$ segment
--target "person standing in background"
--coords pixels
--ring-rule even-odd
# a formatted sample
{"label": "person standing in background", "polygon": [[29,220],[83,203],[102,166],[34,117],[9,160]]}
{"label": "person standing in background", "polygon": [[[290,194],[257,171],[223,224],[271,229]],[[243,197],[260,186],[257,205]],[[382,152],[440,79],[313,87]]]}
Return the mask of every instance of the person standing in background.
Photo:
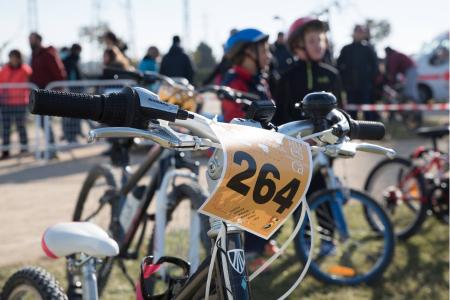
{"label": "person standing in background", "polygon": [[143,72],[147,71],[158,72],[159,70],[159,66],[158,59],[160,54],[158,48],[154,46],[150,46],[152,47],[149,47],[146,54],[141,61],[138,66],[138,70]]}
{"label": "person standing in background", "polygon": [[103,63],[104,71],[102,77],[102,79],[114,79],[114,77],[111,77],[110,74],[105,73],[105,68],[113,69],[128,70],[134,70],[134,66],[130,65],[129,61],[120,51],[116,46],[111,47],[113,48],[108,48],[104,50],[103,57]]}
{"label": "person standing in background", "polygon": [[[44,89],[50,82],[54,81],[65,80],[66,78],[66,71],[56,49],[53,46],[43,47],[42,42],[42,36],[35,32],[34,32],[29,35],[29,42],[31,50],[32,50],[31,65],[33,72],[30,78],[31,82],[37,85],[40,89]],[[50,123],[49,138],[49,144],[55,144],[54,136],[52,128]],[[57,157],[55,151],[50,151],[50,159]],[[41,127],[44,128],[44,118],[41,118]]]}
{"label": "person standing in background", "polygon": [[35,32],[34,32],[29,35],[29,42],[31,50],[32,50],[31,65],[33,72],[30,78],[30,81],[37,85],[41,89],[45,88],[47,84],[53,81],[64,80],[66,79],[66,72],[63,64],[59,56],[57,50],[53,46],[43,47],[42,42],[42,36]]}
{"label": "person standing in background", "polygon": [[284,33],[283,32],[279,32],[276,40],[271,46],[271,51],[274,63],[275,68],[280,74],[286,70],[292,63],[293,62],[293,58],[286,45]]}
{"label": "person standing in background", "polygon": [[[343,47],[337,61],[337,65],[342,78],[344,88],[346,92],[348,103],[353,104],[375,104],[374,91],[373,91],[378,71],[378,59],[373,47],[368,42],[368,31],[363,25],[355,25],[353,33],[353,42]],[[378,114],[375,112],[364,112],[364,119],[374,121],[378,119]],[[356,119],[357,111],[349,111],[352,118]]]}
{"label": "person standing in background", "polygon": [[107,31],[103,36],[103,40],[106,45],[106,48],[113,48],[114,46],[118,48],[118,49],[125,57],[125,53],[128,49],[128,48],[127,44],[117,37],[116,34],[111,31]]}
{"label": "person standing in background", "polygon": [[[138,70],[144,72],[148,71],[153,72],[159,72],[159,61],[158,61],[160,54],[158,48],[154,46],[150,46],[152,47],[149,47],[146,54],[139,64],[138,66]],[[156,82],[148,85],[147,88],[153,92],[157,93],[159,85],[160,84]]]}
{"label": "person standing in background", "polygon": [[268,79],[269,86],[272,94],[275,92],[277,82],[280,78],[280,74],[284,73],[294,61],[292,56],[287,47],[285,41],[285,37],[283,32],[279,32],[276,41],[270,46],[270,50],[272,54],[272,59],[269,66]]}
{"label": "person standing in background", "polygon": [[[68,55],[63,59],[63,63],[67,74],[67,80],[73,81],[74,80],[82,80],[82,75],[79,66],[80,55],[82,50],[81,46],[78,44],[73,44],[70,49]],[[81,128],[81,120],[72,118],[63,118],[62,121],[63,139],[70,143],[76,142],[77,135],[82,135]],[[80,88],[73,87],[69,89],[71,92],[75,92],[79,93],[82,92]]]}
{"label": "person standing in background", "polygon": [[[0,94],[0,108],[3,132],[2,136],[3,142],[3,146],[1,159],[7,159],[10,155],[10,140],[11,128],[14,122],[20,135],[19,136],[21,153],[27,152],[28,142],[26,128],[26,116],[29,93],[28,89],[15,88],[3,90]],[[23,63],[22,55],[19,50],[12,50],[9,54],[9,62],[0,69],[0,83],[24,83],[28,82],[29,78],[32,73],[32,69],[27,64]]]}
{"label": "person standing in background", "polygon": [[386,57],[385,61],[386,69],[386,73],[387,79],[390,84],[395,84],[397,81],[397,77],[400,73],[404,78],[405,82],[404,89],[404,95],[414,101],[419,103],[419,95],[417,85],[417,79],[418,75],[416,66],[412,59],[406,55],[395,50],[389,47],[385,48]]}
{"label": "person standing in background", "polygon": [[160,74],[170,77],[181,77],[186,78],[189,82],[193,83],[194,73],[194,69],[191,61],[189,57],[181,46],[181,41],[179,36],[174,36],[172,40],[173,42],[171,47],[169,51],[163,58],[161,63]]}

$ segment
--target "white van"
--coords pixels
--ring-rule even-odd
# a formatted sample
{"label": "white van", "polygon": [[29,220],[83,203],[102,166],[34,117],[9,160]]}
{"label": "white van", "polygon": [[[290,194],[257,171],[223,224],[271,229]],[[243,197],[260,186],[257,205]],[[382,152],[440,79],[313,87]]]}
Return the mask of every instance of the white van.
{"label": "white van", "polygon": [[425,101],[432,98],[436,100],[445,101],[449,101],[449,31],[441,34],[431,41],[423,46],[419,54],[414,58],[417,66],[419,78],[418,79],[418,86],[421,100]]}

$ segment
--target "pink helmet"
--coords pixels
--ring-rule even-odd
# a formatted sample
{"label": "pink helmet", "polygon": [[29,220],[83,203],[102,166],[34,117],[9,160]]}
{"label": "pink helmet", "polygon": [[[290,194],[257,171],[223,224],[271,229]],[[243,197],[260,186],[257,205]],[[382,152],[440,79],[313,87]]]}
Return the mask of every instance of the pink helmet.
{"label": "pink helmet", "polygon": [[326,31],[328,29],[328,25],[324,22],[316,18],[310,17],[303,17],[294,21],[290,27],[288,32],[287,39],[287,45],[290,51],[293,51],[295,47],[295,42],[299,39],[297,38],[303,37],[304,32],[307,27],[309,26],[313,26],[319,29],[320,30]]}

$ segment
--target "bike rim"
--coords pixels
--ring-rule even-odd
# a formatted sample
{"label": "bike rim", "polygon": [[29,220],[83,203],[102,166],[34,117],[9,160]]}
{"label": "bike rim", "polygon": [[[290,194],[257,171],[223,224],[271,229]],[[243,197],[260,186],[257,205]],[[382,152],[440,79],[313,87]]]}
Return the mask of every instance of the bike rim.
{"label": "bike rim", "polygon": [[[348,232],[348,237],[344,235],[344,230],[338,229],[339,225],[330,208],[330,204],[335,201],[331,195],[324,195],[311,204],[312,215],[315,233],[318,238],[313,246],[313,261],[310,266],[324,278],[337,282],[347,284],[357,283],[368,279],[376,273],[388,255],[387,245],[389,241],[389,234],[386,223],[389,221],[385,218],[381,217],[382,211],[370,202],[357,194],[353,194],[349,197],[346,197],[341,206]],[[304,254],[308,253],[310,244],[310,233],[309,224],[306,220],[299,234],[300,244]],[[364,216],[364,209],[373,212],[379,230],[374,230]]]}
{"label": "bike rim", "polygon": [[423,193],[419,179],[413,175],[411,167],[405,165],[400,163],[390,163],[383,168],[379,169],[372,179],[368,190],[374,198],[383,208],[388,215],[394,227],[395,234],[399,235],[409,230],[415,224],[421,213],[422,205]]}

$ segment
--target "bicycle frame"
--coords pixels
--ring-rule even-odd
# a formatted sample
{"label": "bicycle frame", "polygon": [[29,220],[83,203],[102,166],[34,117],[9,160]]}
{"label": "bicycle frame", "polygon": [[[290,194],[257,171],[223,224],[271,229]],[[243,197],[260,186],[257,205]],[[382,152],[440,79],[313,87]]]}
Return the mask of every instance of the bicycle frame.
{"label": "bicycle frame", "polygon": [[[433,150],[433,155],[430,161],[429,161],[424,165],[415,165],[406,175],[401,177],[398,183],[398,187],[402,188],[408,180],[415,177],[420,174],[427,174],[435,166],[439,172],[438,177],[442,176],[442,170],[445,164],[446,158],[442,156],[440,152]],[[426,195],[421,195],[420,200],[422,204],[427,204],[429,200]],[[412,159],[418,159],[420,154],[425,150],[423,149],[418,153],[420,149],[415,151],[416,155],[413,155]],[[400,200],[407,202],[408,200],[405,194]]]}
{"label": "bicycle frame", "polygon": [[[127,196],[138,183],[155,164],[156,161],[161,158],[164,149],[158,145],[155,145],[149,152],[145,160],[134,173],[130,175],[128,179],[115,196],[115,199],[119,199],[119,205],[113,205],[112,224],[114,237],[118,242],[120,249],[118,257],[127,259],[130,258],[134,258],[135,255],[129,255],[128,250],[140,224],[142,220],[145,221],[145,214],[158,187],[160,179],[156,167],[154,172],[156,176],[152,177],[144,194],[144,198],[132,220],[130,227],[127,232],[120,233],[113,228],[120,228],[119,217],[126,198]],[[140,249],[137,246],[136,252]]]}
{"label": "bicycle frame", "polygon": [[[165,207],[168,200],[166,193],[170,183],[174,181],[176,177],[183,177],[192,180],[197,180],[197,176],[190,170],[186,171],[177,169],[174,164],[172,152],[166,150],[159,145],[155,144],[146,157],[135,172],[129,173],[127,166],[122,166],[121,188],[113,194],[107,196],[112,204],[113,209],[110,229],[114,238],[119,243],[120,251],[118,258],[127,259],[136,259],[142,243],[148,218],[146,214],[150,204],[157,191],[162,191],[158,194],[157,201],[157,209],[155,215],[156,226],[159,231],[158,237],[163,239],[161,241],[156,238],[158,245],[158,256],[164,255],[164,231],[166,220]],[[149,171],[150,173],[150,181],[147,185],[142,199],[139,206],[134,215],[130,225],[125,233],[120,223],[120,215],[128,195],[138,183]],[[145,224],[144,225],[138,241],[135,250],[130,252],[129,249],[134,238],[141,223]],[[195,220],[198,217],[193,213],[193,225],[196,232],[199,232],[199,222]],[[195,234],[192,233],[191,241],[193,244],[198,243],[198,236],[195,241]],[[198,264],[198,258],[194,259],[193,251],[191,254],[194,262]]]}
{"label": "bicycle frame", "polygon": [[[154,257],[154,262],[164,255],[165,245],[166,214],[161,212],[167,212],[167,204],[168,200],[166,191],[168,190],[170,183],[174,181],[178,177],[185,178],[196,181],[198,176],[190,171],[177,170],[173,165],[165,170],[163,179],[162,178],[156,200],[155,231],[155,243],[153,255]],[[199,250],[198,244],[200,231],[200,220],[198,214],[195,210],[191,210],[191,218],[189,242],[189,252],[188,256],[191,267],[191,273],[197,269],[200,261],[198,256]],[[162,267],[159,272],[164,277],[165,271]]]}
{"label": "bicycle frame", "polygon": [[336,189],[339,191],[331,204],[331,212],[334,222],[335,227],[340,233],[343,240],[349,239],[349,233],[348,228],[342,208],[343,202],[345,201],[345,197],[343,187],[339,182],[330,163],[329,159],[324,153],[318,152],[313,159],[313,167],[314,165],[313,174],[324,170],[326,175],[325,180],[327,189]]}
{"label": "bicycle frame", "polygon": [[[118,222],[126,197],[144,176],[150,171],[152,175],[149,183],[144,194],[144,198],[134,216],[130,228],[125,232],[119,236],[119,240],[120,252],[118,257],[123,258],[136,258],[141,244],[145,228],[143,228],[141,236],[135,250],[130,254],[128,251],[133,240],[136,234],[141,222],[146,222],[145,215],[150,204],[157,191],[161,191],[157,194],[156,203],[157,207],[155,215],[155,223],[157,235],[156,238],[156,249],[158,258],[164,254],[164,232],[166,221],[166,215],[165,213],[167,205],[167,190],[170,184],[177,177],[183,177],[192,180],[197,180],[197,175],[189,171],[177,170],[172,162],[164,162],[164,160],[171,160],[172,156],[167,150],[156,144],[150,151],[145,160],[133,174],[129,175],[127,180],[118,192],[117,196],[120,200],[117,210],[113,215],[113,224]],[[196,215],[193,215],[193,223],[194,229],[198,234],[200,226]],[[196,240],[193,232],[191,239],[192,244],[198,244],[198,235]],[[198,264],[198,260],[193,257],[194,263]],[[160,161],[158,165],[154,163]]]}

